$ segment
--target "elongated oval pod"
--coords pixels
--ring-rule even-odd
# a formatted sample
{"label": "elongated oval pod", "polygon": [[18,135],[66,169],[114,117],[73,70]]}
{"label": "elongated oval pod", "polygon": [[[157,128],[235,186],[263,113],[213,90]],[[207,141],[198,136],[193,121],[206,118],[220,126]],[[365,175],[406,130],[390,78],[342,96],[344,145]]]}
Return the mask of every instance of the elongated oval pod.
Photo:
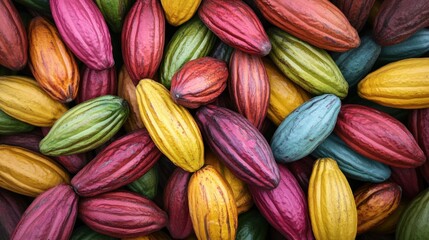
{"label": "elongated oval pod", "polygon": [[2,111],[0,109],[0,135],[5,135],[17,133],[28,132],[34,129],[34,126],[31,125],[16,119],[8,115]]}
{"label": "elongated oval pod", "polygon": [[[429,159],[429,108],[424,109],[420,109],[412,111],[409,117],[409,127],[410,131],[425,154],[426,158]],[[426,161],[420,169],[423,176],[428,183],[429,181],[429,161]]]}
{"label": "elongated oval pod", "polygon": [[[357,0],[353,1],[343,0],[332,0],[331,2],[337,7],[341,10],[341,11],[347,18],[352,26],[358,31],[360,31],[364,26],[370,13],[371,9],[374,4],[375,0]],[[362,40],[361,38],[361,42],[362,44]]]}
{"label": "elongated oval pod", "polygon": [[158,164],[155,164],[152,168],[148,170],[145,174],[136,180],[131,183],[128,184],[127,187],[134,192],[138,193],[152,200],[157,196],[158,191],[159,179],[159,175]]}
{"label": "elongated oval pod", "polygon": [[404,199],[411,200],[415,198],[418,194],[424,190],[424,185],[423,180],[420,174],[419,173],[418,168],[403,168],[391,167],[392,174],[390,180],[397,184],[401,187],[402,191],[402,198]]}
{"label": "elongated oval pod", "polygon": [[78,95],[76,101],[78,104],[91,99],[102,96],[107,95],[117,95],[117,77],[115,67],[110,68],[102,70],[95,70],[91,69],[86,66],[84,66],[81,77]]}
{"label": "elongated oval pod", "polygon": [[403,213],[396,229],[396,239],[401,240],[412,240],[425,239],[429,234],[429,229],[427,226],[427,220],[429,213],[429,189],[427,189],[421,193],[408,205]]}
{"label": "elongated oval pod", "polygon": [[171,98],[168,90],[161,84],[149,79],[142,79],[137,86],[137,100],[139,108],[140,116],[151,137],[155,144],[165,156],[176,165],[189,172],[193,172],[201,168],[204,163],[204,147],[201,133],[194,119],[187,109],[182,106],[176,104]]}
{"label": "elongated oval pod", "polygon": [[9,240],[13,232],[21,218],[24,212],[28,206],[25,199],[20,195],[4,189],[0,188],[0,209],[2,213],[0,217],[0,240]]}
{"label": "elongated oval pod", "polygon": [[95,2],[102,13],[107,23],[113,31],[117,33],[121,32],[123,23],[126,15],[133,4],[134,4],[135,0],[96,0]]}
{"label": "elongated oval pod", "polygon": [[196,12],[201,2],[201,0],[161,0],[161,2],[163,9],[165,13],[166,21],[173,26],[178,26],[188,21]]}
{"label": "elongated oval pod", "polygon": [[236,237],[236,240],[240,240],[251,239],[259,240],[266,239],[269,227],[269,225],[265,218],[255,209],[250,210],[239,215],[238,220],[238,225]]}
{"label": "elongated oval pod", "polygon": [[39,144],[43,137],[43,135],[34,130],[33,131],[26,133],[16,133],[18,134],[0,136],[0,144],[2,144],[21,147],[26,149],[38,153],[40,153],[39,146]]}
{"label": "elongated oval pod", "polygon": [[109,95],[105,95],[82,103],[77,105],[65,113],[54,125],[47,135],[40,143],[40,150],[44,155],[58,156],[85,152],[97,148],[110,139],[122,126],[128,116],[129,108],[126,101],[116,96]]}

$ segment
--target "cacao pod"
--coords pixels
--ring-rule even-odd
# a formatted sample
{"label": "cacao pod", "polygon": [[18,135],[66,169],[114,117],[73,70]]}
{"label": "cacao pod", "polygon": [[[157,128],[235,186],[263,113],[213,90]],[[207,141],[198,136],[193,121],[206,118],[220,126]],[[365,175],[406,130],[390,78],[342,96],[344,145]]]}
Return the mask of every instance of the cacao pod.
{"label": "cacao pod", "polygon": [[166,19],[170,25],[174,26],[178,26],[186,22],[194,15],[198,8],[201,2],[201,0],[161,0],[161,2],[163,9],[164,10]]}
{"label": "cacao pod", "polygon": [[424,191],[423,181],[416,168],[403,168],[391,167],[392,174],[390,178],[390,179],[401,187],[402,193],[402,198],[405,198],[411,200],[415,198],[423,189]]}
{"label": "cacao pod", "polygon": [[221,41],[219,41],[215,48],[213,50],[211,54],[211,56],[217,59],[225,61],[228,64],[230,60],[230,57],[232,53],[234,50],[235,49],[231,47]]}
{"label": "cacao pod", "polygon": [[299,160],[289,163],[287,166],[298,182],[305,194],[307,194],[309,181],[311,174],[313,166],[315,160],[312,157],[308,156]]}
{"label": "cacao pod", "polygon": [[106,95],[116,95],[117,91],[117,79],[115,67],[110,68],[102,70],[93,70],[85,66],[84,66],[80,83],[78,95],[76,101],[78,104],[91,99]]}
{"label": "cacao pod", "polygon": [[8,115],[2,111],[0,109],[0,135],[8,135],[16,133],[28,132],[33,130],[35,127],[26,123],[16,119]]}
{"label": "cacao pod", "polygon": [[352,1],[344,0],[332,0],[331,2],[342,11],[342,12],[347,18],[352,26],[358,31],[359,31],[363,28],[370,13],[371,9],[375,2],[375,0],[356,0]]}
{"label": "cacao pod", "polygon": [[0,144],[2,144],[21,147],[30,150],[34,152],[40,152],[39,149],[39,144],[43,137],[43,135],[38,133],[37,131],[31,131],[33,132],[23,133],[19,133],[11,135],[4,136],[0,136]]}
{"label": "cacao pod", "polygon": [[406,208],[403,213],[396,229],[396,239],[401,240],[410,240],[425,239],[429,234],[429,229],[427,226],[427,221],[429,214],[429,189],[427,189],[421,193],[415,198],[412,201]]}
{"label": "cacao pod", "polygon": [[0,188],[0,211],[3,213],[0,217],[0,240],[9,240],[20,219],[21,219],[22,215],[27,207],[26,201],[22,198],[23,196]]}
{"label": "cacao pod", "polygon": [[254,239],[258,239],[262,240],[267,238],[268,229],[269,227],[268,223],[262,215],[255,209],[243,213],[239,215],[238,220],[238,224],[236,236],[236,240]]}
{"label": "cacao pod", "polygon": [[399,205],[390,215],[374,228],[370,231],[373,232],[384,234],[394,233],[396,230],[398,222],[399,222],[403,212],[404,212],[409,203],[401,200],[400,204]]}
{"label": "cacao pod", "polygon": [[152,168],[148,170],[145,174],[136,180],[126,186],[134,192],[138,193],[152,200],[157,196],[158,189],[159,175],[157,164],[155,164]]}
{"label": "cacao pod", "polygon": [[85,225],[83,225],[79,227],[75,229],[75,230],[70,238],[70,240],[117,240],[117,238],[110,237],[97,232],[91,229],[87,226]]}
{"label": "cacao pod", "polygon": [[[420,109],[412,111],[409,117],[409,128],[414,137],[421,148],[425,154],[425,155],[428,160],[429,156],[429,108],[424,109]],[[423,176],[429,184],[429,161],[426,161],[420,169]]]}
{"label": "cacao pod", "polygon": [[14,0],[17,2],[31,9],[31,10],[35,10],[42,13],[46,15],[50,15],[50,9],[49,0]]}
{"label": "cacao pod", "polygon": [[95,2],[102,13],[107,23],[114,32],[117,33],[121,32],[122,28],[123,22],[127,13],[133,4],[134,4],[135,0],[96,0]]}
{"label": "cacao pod", "polygon": [[124,238],[121,240],[172,240],[172,239],[169,235],[164,232],[160,231],[156,231],[158,232],[155,232],[145,236],[143,236],[132,238]]}

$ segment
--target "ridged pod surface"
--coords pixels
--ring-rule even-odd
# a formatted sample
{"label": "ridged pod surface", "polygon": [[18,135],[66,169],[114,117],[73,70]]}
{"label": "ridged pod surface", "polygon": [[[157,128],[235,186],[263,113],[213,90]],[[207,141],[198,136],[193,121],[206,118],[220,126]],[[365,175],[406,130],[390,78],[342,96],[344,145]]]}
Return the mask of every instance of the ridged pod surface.
{"label": "ridged pod surface", "polygon": [[81,170],[74,176],[71,182],[76,192],[81,196],[94,196],[102,193],[111,191],[135,181],[150,169],[154,165],[161,155],[161,153],[156,147],[151,139],[147,130],[141,129],[127,135],[114,141],[105,148]]}
{"label": "ridged pod surface", "polygon": [[43,154],[53,156],[67,155],[72,154],[85,152],[97,148],[110,139],[122,126],[128,116],[129,110],[127,102],[119,97],[110,95],[105,95],[85,102],[77,105],[65,113],[54,125],[45,138],[40,143],[40,150]]}
{"label": "ridged pod surface", "polygon": [[124,63],[135,85],[143,78],[153,78],[158,69],[162,59],[165,39],[165,20],[161,5],[158,0],[137,0],[126,17],[123,28],[122,35],[122,54],[124,61]]}
{"label": "ridged pod surface", "polygon": [[310,219],[309,218],[306,197],[298,182],[286,166],[279,165],[280,177],[279,185],[275,189],[269,190],[249,186],[249,188],[255,203],[261,213],[272,226],[284,236],[288,239],[292,239],[296,240],[303,239],[314,239],[311,229]]}
{"label": "ridged pod surface", "polygon": [[33,239],[69,239],[73,231],[78,211],[78,197],[70,185],[61,184],[48,190],[38,196],[25,211],[14,231],[11,240],[25,240],[30,237]]}
{"label": "ridged pod surface", "polygon": [[[427,109],[422,109],[414,110],[410,113],[409,120],[409,127],[410,131],[425,154],[426,158],[429,159],[429,108],[425,108]],[[429,161],[426,161],[424,165],[420,169],[423,176],[428,183],[429,181]]]}
{"label": "ridged pod surface", "polygon": [[174,26],[178,26],[189,20],[196,12],[201,2],[201,0],[161,0],[161,2],[163,9],[165,13],[166,19],[170,25]]}
{"label": "ridged pod surface", "polygon": [[76,101],[77,103],[81,103],[88,100],[98,97],[106,95],[117,95],[117,77],[115,67],[110,68],[102,70],[95,70],[91,69],[86,66],[84,66],[81,77],[78,95]]}
{"label": "ridged pod surface", "polygon": [[96,196],[87,198],[82,198],[79,202],[79,216],[82,221],[93,230],[106,235],[119,238],[143,236],[157,231],[166,226],[167,220],[167,214],[151,201],[135,193],[124,191],[111,191],[111,192],[100,194]]}
{"label": "ridged pod surface", "polygon": [[347,104],[342,106],[336,123],[335,132],[348,146],[360,154],[371,159],[396,167],[409,168],[420,166],[426,161],[426,157],[409,131],[403,124],[394,118],[387,114],[365,106],[353,104]]}
{"label": "ridged pod surface", "polygon": [[15,76],[0,76],[0,109],[10,116],[34,126],[45,127],[51,126],[68,110],[65,106],[51,98],[33,79],[27,77]]}
{"label": "ridged pod surface", "polygon": [[227,85],[228,74],[228,68],[225,62],[211,57],[202,57],[185,63],[181,69],[174,74],[171,83],[170,94],[173,100],[178,104],[188,108],[197,108],[212,102],[224,91]]}
{"label": "ridged pod surface", "polygon": [[397,209],[400,203],[401,199],[401,187],[395,183],[389,182],[374,184],[365,185],[358,189],[354,192],[354,196],[357,209],[358,219],[358,224],[357,233],[360,234],[368,231],[375,227],[383,221]]}
{"label": "ridged pod surface", "polygon": [[403,213],[396,229],[396,240],[412,240],[425,239],[429,234],[429,229],[427,226],[427,221],[429,214],[429,189],[427,189],[417,196],[407,207]]}
{"label": "ridged pod surface", "polygon": [[262,59],[258,56],[248,54],[239,50],[235,50],[231,55],[229,67],[230,75],[228,85],[231,98],[238,112],[251,122],[256,128],[260,129],[266,116],[269,103],[270,91],[270,84]]}
{"label": "ridged pod surface", "polygon": [[[423,180],[420,175],[417,168],[403,168],[391,167],[392,174],[390,178],[390,180],[394,182],[400,186],[402,190],[402,198],[404,199],[411,200],[415,198],[418,194],[424,190]],[[426,161],[425,164],[427,164]]]}
{"label": "ridged pod surface", "polygon": [[134,192],[138,193],[152,200],[158,195],[159,175],[158,165],[156,164],[148,170],[145,174],[136,180],[126,186]]}
{"label": "ridged pod surface", "polygon": [[334,159],[328,158],[322,158],[315,161],[309,185],[308,200],[309,212],[314,235],[316,239],[336,240],[339,239],[350,240],[355,239],[357,231],[357,210],[352,191],[346,178],[343,174]]}
{"label": "ridged pod surface", "polygon": [[366,76],[358,85],[358,92],[359,96],[382,105],[395,108],[411,109],[428,108],[429,106],[429,58],[410,58],[391,63],[374,71]]}
{"label": "ridged pod surface", "polygon": [[34,126],[31,125],[16,119],[8,115],[1,110],[0,111],[0,135],[7,135],[17,133],[28,132],[34,129]]}
{"label": "ridged pod surface", "polygon": [[163,59],[159,70],[160,76],[160,82],[168,89],[170,88],[173,75],[187,62],[191,60],[206,56],[210,53],[216,41],[216,37],[204,24],[198,17],[194,17],[183,25],[176,31],[165,49]]}
{"label": "ridged pod surface", "polygon": [[61,167],[52,160],[42,155],[20,147],[4,145],[0,145],[0,186],[3,188],[26,196],[35,197],[47,190],[62,183],[69,183],[69,176]]}
{"label": "ridged pod surface", "polygon": [[11,135],[0,136],[0,144],[4,144],[8,145],[21,147],[32,151],[35,152],[39,153],[39,144],[43,137],[43,135],[33,130],[32,132],[24,133],[18,133]]}
{"label": "ridged pod surface", "polygon": [[121,32],[123,23],[126,16],[126,15],[133,4],[134,4],[135,0],[96,0],[95,2],[102,13],[107,23],[111,28],[114,32],[118,33]]}
{"label": "ridged pod surface", "polygon": [[228,109],[211,105],[201,107],[196,114],[196,118],[203,133],[206,141],[213,151],[230,170],[235,175],[243,181],[248,184],[267,189],[273,189],[278,185],[279,179],[279,171],[268,143],[261,133],[246,119],[241,115]]}
{"label": "ridged pod surface", "polygon": [[371,9],[374,4],[375,0],[356,0],[352,1],[344,0],[332,0],[331,2],[337,7],[341,10],[341,11],[347,18],[352,26],[358,31],[360,31],[364,26],[369,16]]}
{"label": "ridged pod surface", "polygon": [[31,20],[28,31],[29,44],[30,68],[34,77],[42,88],[55,100],[66,103],[70,102],[76,98],[78,91],[80,78],[78,66],[73,55],[63,42],[55,26],[45,19],[41,17],[36,17]]}
{"label": "ridged pod surface", "polygon": [[137,87],[137,100],[140,111],[140,116],[154,143],[166,157],[176,165],[189,172],[193,172],[201,168],[204,163],[204,147],[201,133],[194,119],[187,109],[182,106],[178,105],[172,100],[168,91],[162,84],[149,79],[142,79]]}
{"label": "ridged pod surface", "polygon": [[297,161],[295,161],[286,165],[298,182],[305,194],[307,194],[308,190],[308,186],[313,166],[315,160],[311,156],[307,156]]}
{"label": "ridged pod surface", "polygon": [[91,68],[97,70],[101,70],[111,68],[114,64],[111,39],[107,25],[100,11],[94,1],[90,0],[71,1],[57,0],[50,0],[50,7],[54,21],[63,40],[74,54],[78,58],[86,65]]}
{"label": "ridged pod surface", "polygon": [[281,0],[255,0],[256,4],[264,17],[270,22],[284,31],[288,32],[297,37],[317,47],[328,50],[342,52],[357,47],[360,43],[357,31],[352,27],[347,19],[342,12],[329,1],[307,0],[297,0],[293,1]]}
{"label": "ridged pod surface", "polygon": [[188,203],[190,215],[195,233],[198,239],[215,239],[224,240],[235,239],[238,220],[238,214],[233,194],[227,183],[217,171],[212,166],[206,166],[193,174],[189,182],[188,189]]}
{"label": "ridged pod surface", "polygon": [[255,209],[248,211],[243,213],[239,215],[238,220],[238,225],[237,229],[236,240],[255,239],[266,239],[269,227],[268,223],[264,217]]}
{"label": "ridged pod surface", "polygon": [[334,95],[330,94],[326,94],[314,97],[303,104],[293,111],[279,126],[276,130],[271,140],[271,147],[276,161],[283,163],[296,161],[308,155],[331,134],[334,129],[337,118],[341,105],[340,99]]}
{"label": "ridged pod surface", "polygon": [[409,201],[401,201],[398,207],[378,225],[369,232],[372,232],[384,234],[390,234],[395,232],[398,224],[402,215],[406,208],[409,204]]}
{"label": "ridged pod surface", "polygon": [[0,216],[0,240],[9,240],[15,228],[22,216],[22,215],[28,206],[26,202],[22,197],[22,195],[17,194],[4,189],[0,189],[0,211],[3,213]]}
{"label": "ridged pod surface", "polygon": [[277,126],[294,110],[306,101],[310,99],[310,95],[300,87],[290,80],[284,75],[280,71],[272,62],[267,59],[263,59],[263,61],[269,81],[270,89],[269,103],[267,111],[267,117]]}
{"label": "ridged pod surface", "polygon": [[234,48],[247,53],[262,56],[267,55],[271,49],[271,45],[267,35],[260,21],[251,8],[242,1],[214,0],[204,0],[199,8],[198,13],[199,16],[206,26],[224,42]]}
{"label": "ridged pod surface", "polygon": [[0,0],[0,22],[2,23],[0,26],[0,64],[12,70],[16,71],[22,69],[27,64],[28,56],[28,46],[27,35],[25,27],[16,8],[14,6],[11,0]]}
{"label": "ridged pod surface", "polygon": [[326,51],[309,44],[277,28],[269,28],[267,32],[272,44],[272,50],[269,55],[271,59],[282,72],[291,80],[311,94],[319,95],[329,93],[336,95],[343,99],[348,93],[348,83],[344,78],[340,70],[331,57]]}

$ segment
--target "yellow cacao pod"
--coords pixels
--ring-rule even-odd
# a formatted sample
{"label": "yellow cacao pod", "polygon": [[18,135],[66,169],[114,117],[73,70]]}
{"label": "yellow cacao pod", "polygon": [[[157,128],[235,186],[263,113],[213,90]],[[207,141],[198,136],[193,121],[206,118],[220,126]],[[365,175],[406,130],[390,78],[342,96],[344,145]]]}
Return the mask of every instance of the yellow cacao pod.
{"label": "yellow cacao pod", "polygon": [[195,13],[197,10],[201,2],[201,0],[161,0],[161,3],[165,13],[166,18],[168,22],[169,23],[174,26],[178,26],[189,20]]}
{"label": "yellow cacao pod", "polygon": [[65,106],[59,102],[51,98],[37,83],[37,82],[30,78],[18,76],[0,76],[0,109],[9,115],[28,124],[41,127],[49,127],[53,125],[57,119],[58,119],[68,110]]}
{"label": "yellow cacao pod", "polygon": [[196,236],[199,240],[208,239],[226,240],[235,239],[238,220],[238,216],[237,209],[232,191],[227,183],[214,167],[208,165],[194,173],[191,178],[188,187],[188,202],[191,219]]}
{"label": "yellow cacao pod", "polygon": [[429,58],[411,58],[391,63],[380,68],[366,76],[358,85],[358,92],[359,96],[382,105],[395,108],[410,109],[429,108]]}
{"label": "yellow cacao pod", "polygon": [[140,117],[139,111],[136,94],[136,88],[126,69],[124,64],[121,70],[118,77],[118,96],[126,100],[130,106],[130,110],[129,115],[124,127],[127,132],[131,132],[138,129],[144,128],[144,125]]}
{"label": "yellow cacao pod", "polygon": [[215,154],[209,151],[206,151],[205,158],[205,164],[213,166],[222,176],[226,181],[229,185],[233,193],[237,208],[238,214],[248,211],[253,205],[253,201],[250,193],[245,183],[234,175],[219,159]]}
{"label": "yellow cacao pod", "polygon": [[335,160],[328,158],[322,158],[315,161],[309,183],[308,196],[308,201],[311,223],[314,235],[316,239],[325,240],[335,240],[340,239],[344,240],[351,239],[355,239],[357,231],[357,210],[352,191],[346,178],[339,168]]}
{"label": "yellow cacao pod", "polygon": [[41,17],[37,17],[32,19],[29,26],[29,44],[30,66],[32,72],[39,85],[55,100],[66,103],[71,101],[76,98],[80,79],[78,66],[73,55],[63,42],[55,26],[43,18]]}
{"label": "yellow cacao pod", "polygon": [[176,104],[172,99],[168,90],[161,84],[150,79],[142,79],[137,86],[137,98],[140,116],[153,141],[161,152],[172,162],[186,171],[193,172],[201,168],[204,164],[204,147],[201,133],[194,119],[187,109],[182,106]]}
{"label": "yellow cacao pod", "polygon": [[304,90],[299,86],[294,83],[285,76],[281,72],[270,60],[265,58],[263,62],[267,73],[270,84],[270,97],[267,115],[272,122],[278,126],[290,113],[306,101],[310,99],[310,95]]}
{"label": "yellow cacao pod", "polygon": [[68,174],[64,171],[65,170],[52,160],[42,155],[20,147],[5,145],[0,145],[0,187],[26,196],[35,197],[47,190],[62,183],[69,183],[70,180]]}

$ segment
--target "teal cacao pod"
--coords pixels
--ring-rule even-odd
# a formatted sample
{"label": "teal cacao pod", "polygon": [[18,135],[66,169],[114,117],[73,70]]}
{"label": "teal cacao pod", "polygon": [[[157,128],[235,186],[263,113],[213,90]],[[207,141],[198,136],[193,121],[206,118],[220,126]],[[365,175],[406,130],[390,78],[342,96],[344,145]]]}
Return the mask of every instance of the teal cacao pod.
{"label": "teal cacao pod", "polygon": [[330,94],[326,94],[314,97],[300,106],[287,116],[276,130],[271,140],[271,148],[277,162],[284,163],[296,161],[308,155],[331,134],[335,126],[336,121],[341,105],[340,99],[334,95]]}
{"label": "teal cacao pod", "polygon": [[145,196],[150,199],[154,199],[157,194],[158,187],[159,175],[157,164],[155,164],[152,168],[141,177],[135,181],[127,185],[131,190],[144,196]]}
{"label": "teal cacao pod", "polygon": [[117,33],[121,32],[123,23],[126,15],[129,10],[134,2],[136,1],[134,0],[96,0],[96,3],[98,7],[102,13],[105,19],[109,26],[113,31]]}
{"label": "teal cacao pod", "polygon": [[236,240],[245,240],[249,239],[258,240],[262,240],[266,239],[269,226],[265,218],[255,209],[249,211],[239,215],[238,220],[238,224],[236,236]]}
{"label": "teal cacao pod", "polygon": [[34,126],[30,125],[26,123],[16,119],[8,115],[2,111],[0,109],[0,135],[5,135],[17,133],[28,132],[34,129]]}
{"label": "teal cacao pod", "polygon": [[429,217],[429,189],[427,189],[418,195],[408,206],[403,213],[396,229],[396,240],[417,240],[426,239],[429,235],[428,221]]}
{"label": "teal cacao pod", "polygon": [[215,44],[217,38],[204,24],[198,17],[194,17],[183,25],[176,31],[166,48],[160,69],[160,79],[162,84],[169,89],[171,85],[171,80],[174,74],[187,62],[194,59],[206,56],[210,53]]}
{"label": "teal cacao pod", "polygon": [[116,240],[117,238],[112,237],[104,235],[95,231],[91,229],[87,226],[86,225],[82,225],[74,230],[70,239],[71,240]]}
{"label": "teal cacao pod", "polygon": [[128,103],[123,99],[116,96],[106,95],[92,99],[77,105],[69,110],[57,120],[45,138],[43,138],[39,145],[41,153],[51,156],[67,155],[85,152],[97,148],[110,139],[120,129],[127,118],[129,113]]}
{"label": "teal cacao pod", "polygon": [[384,164],[365,157],[359,154],[350,148],[338,137],[333,133],[318,146],[311,154],[313,156],[317,158],[326,158],[328,157],[334,159],[337,163],[342,172],[348,177],[352,179],[368,182],[372,182],[377,183],[382,182],[388,179],[391,175],[391,171],[389,167]]}
{"label": "teal cacao pod", "polygon": [[313,95],[329,94],[333,94],[341,98],[346,97],[348,92],[348,83],[344,78],[340,70],[332,58],[325,50],[318,48],[303,41],[277,28],[272,27],[267,32],[272,45],[272,49],[269,56],[280,70],[291,80]]}
{"label": "teal cacao pod", "polygon": [[32,10],[42,13],[46,15],[50,15],[50,9],[49,0],[15,0],[15,1]]}
{"label": "teal cacao pod", "polygon": [[377,59],[379,55],[381,50],[381,46],[376,43],[372,38],[370,34],[365,34],[361,39],[361,43],[359,47],[350,50],[342,53],[333,53],[332,56],[335,62],[338,66],[350,87],[354,86],[370,72]]}

